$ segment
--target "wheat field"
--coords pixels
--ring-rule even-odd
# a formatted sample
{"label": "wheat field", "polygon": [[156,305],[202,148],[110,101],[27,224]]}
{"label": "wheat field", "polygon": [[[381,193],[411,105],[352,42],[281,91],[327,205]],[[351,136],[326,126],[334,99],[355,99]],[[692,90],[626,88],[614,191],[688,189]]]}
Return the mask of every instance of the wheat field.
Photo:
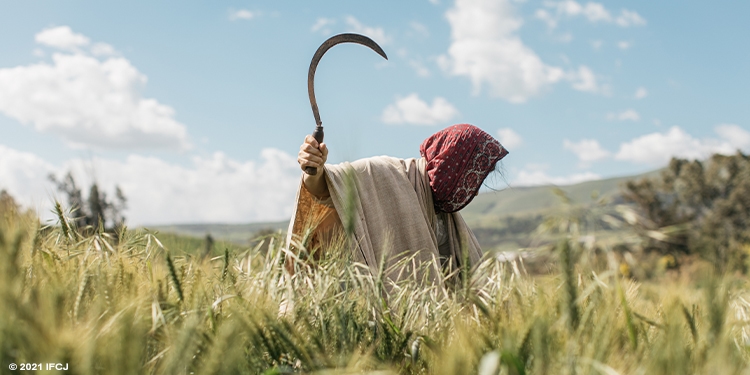
{"label": "wheat field", "polygon": [[[568,238],[549,250],[558,257],[544,275],[528,275],[522,261],[487,260],[465,278],[452,278],[440,286],[412,281],[389,285],[385,269],[373,276],[360,265],[350,263],[339,249],[326,249],[328,255],[314,265],[299,260],[293,278],[284,269],[286,254],[279,236],[268,237],[268,250],[232,248],[215,257],[197,257],[160,241],[159,235],[143,230],[122,230],[115,236],[100,232],[84,236],[75,230],[60,207],[58,224],[43,228],[32,214],[6,213],[0,220],[0,373],[23,373],[9,370],[10,363],[65,363],[70,374],[275,374],[298,373],[333,374],[728,374],[750,373],[748,318],[750,305],[746,278],[735,275],[714,276],[708,271],[688,282],[671,279],[639,283],[624,277],[612,255],[604,254],[607,266],[598,267],[578,241]],[[61,373],[44,369],[38,373]]]}

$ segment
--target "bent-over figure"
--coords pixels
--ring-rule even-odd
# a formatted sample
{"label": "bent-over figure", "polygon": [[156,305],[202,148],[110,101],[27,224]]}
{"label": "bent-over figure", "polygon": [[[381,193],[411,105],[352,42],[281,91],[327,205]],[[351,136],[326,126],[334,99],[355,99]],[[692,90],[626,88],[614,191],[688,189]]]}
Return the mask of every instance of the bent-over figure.
{"label": "bent-over figure", "polygon": [[[467,206],[477,194],[485,178],[494,170],[496,165],[508,152],[498,141],[477,127],[465,123],[448,127],[429,137],[420,146],[420,158],[401,159],[387,156],[372,157],[334,165],[326,164],[328,149],[325,143],[320,144],[311,136],[307,136],[300,148],[298,161],[302,170],[308,167],[318,168],[318,173],[314,175],[303,174],[288,234],[288,245],[305,237],[304,231],[313,224],[315,228],[304,245],[310,251],[323,248],[343,230],[342,222],[346,222],[352,233],[349,242],[353,252],[353,260],[366,264],[373,274],[377,273],[382,258],[387,268],[403,256],[414,256],[417,263],[439,261],[443,268],[449,267],[449,271],[459,267],[476,265],[482,257],[480,246],[458,211]],[[427,277],[435,281],[436,274]]]}

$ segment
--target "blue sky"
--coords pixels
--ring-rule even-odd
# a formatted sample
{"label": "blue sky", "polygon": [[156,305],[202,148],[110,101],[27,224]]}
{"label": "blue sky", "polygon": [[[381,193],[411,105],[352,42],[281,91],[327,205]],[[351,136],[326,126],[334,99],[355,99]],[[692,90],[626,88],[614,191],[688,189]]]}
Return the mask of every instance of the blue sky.
{"label": "blue sky", "polygon": [[45,176],[72,171],[81,182],[97,181],[111,192],[118,183],[131,201],[127,214],[132,225],[185,222],[243,222],[286,219],[290,213],[300,174],[295,158],[301,140],[315,128],[306,90],[307,69],[314,50],[329,36],[343,32],[362,32],[379,42],[389,56],[388,62],[362,46],[340,45],[325,54],[316,74],[316,91],[332,163],[376,155],[417,157],[420,141],[447,125],[469,122],[496,136],[511,151],[503,163],[511,186],[559,184],[645,172],[665,165],[671,156],[703,158],[715,152],[750,151],[750,68],[750,28],[744,18],[750,11],[750,2],[698,2],[613,1],[609,2],[481,0],[424,1],[215,2],[94,2],[70,1],[0,2],[0,187],[8,190],[24,204],[46,215],[55,192]]}

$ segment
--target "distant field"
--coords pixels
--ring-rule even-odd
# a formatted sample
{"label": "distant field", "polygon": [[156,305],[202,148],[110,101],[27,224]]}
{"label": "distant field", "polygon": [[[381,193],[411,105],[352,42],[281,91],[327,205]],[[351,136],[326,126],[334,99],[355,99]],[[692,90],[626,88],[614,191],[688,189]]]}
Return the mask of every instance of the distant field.
{"label": "distant field", "polygon": [[248,245],[252,239],[258,232],[270,230],[272,231],[285,230],[288,226],[289,221],[281,221],[277,222],[266,222],[243,224],[222,224],[218,223],[206,224],[183,224],[152,226],[148,226],[148,229],[155,230],[164,233],[170,233],[199,238],[204,238],[208,233],[216,240],[220,240],[234,243],[240,245]]}

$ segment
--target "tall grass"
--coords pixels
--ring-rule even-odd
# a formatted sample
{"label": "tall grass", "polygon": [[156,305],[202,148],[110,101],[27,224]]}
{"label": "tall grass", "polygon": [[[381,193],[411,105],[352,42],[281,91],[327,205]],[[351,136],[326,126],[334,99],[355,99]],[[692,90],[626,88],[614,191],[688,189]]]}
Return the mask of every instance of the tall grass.
{"label": "tall grass", "polygon": [[[177,248],[167,248],[151,233],[139,230],[123,231],[116,240],[102,233],[78,238],[60,207],[60,224],[42,229],[34,218],[7,212],[0,222],[0,373],[10,373],[9,363],[67,363],[74,374],[280,374],[284,373],[529,374],[738,374],[750,371],[748,359],[750,298],[745,278],[708,275],[692,284],[673,282],[641,284],[622,277],[615,265],[596,270],[591,262],[576,261],[587,256],[576,241],[567,240],[559,243],[560,267],[544,276],[528,276],[521,262],[489,259],[465,276],[467,283],[438,285],[406,281],[384,288],[386,269],[373,276],[366,267],[346,261],[341,249],[326,249],[326,255],[314,265],[299,262],[293,277],[285,271],[283,241],[276,239],[265,254],[256,249],[229,252],[210,259],[190,256]],[[290,309],[280,312],[280,305],[289,302]]]}

